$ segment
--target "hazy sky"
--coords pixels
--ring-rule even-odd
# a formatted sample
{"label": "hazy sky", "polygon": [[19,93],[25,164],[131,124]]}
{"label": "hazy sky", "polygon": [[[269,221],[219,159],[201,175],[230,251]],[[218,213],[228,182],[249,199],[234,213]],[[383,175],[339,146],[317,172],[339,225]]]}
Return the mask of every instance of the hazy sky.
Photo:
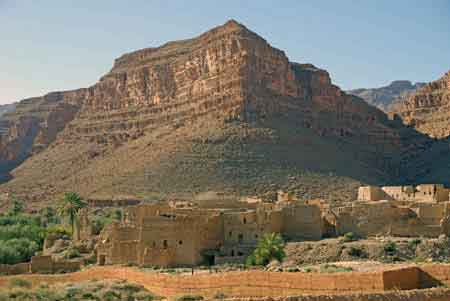
{"label": "hazy sky", "polygon": [[233,0],[128,1],[102,0],[0,0],[0,104],[57,90],[73,89],[92,85],[111,68],[114,58],[132,50],[159,45],[167,41],[192,37],[231,18],[235,19],[262,36],[274,46],[285,50],[291,61],[309,62],[329,71],[334,82],[343,88],[374,87],[384,85],[395,79],[408,79],[414,81],[432,81],[450,69],[450,0],[374,0],[370,1],[330,0],[255,1]]}

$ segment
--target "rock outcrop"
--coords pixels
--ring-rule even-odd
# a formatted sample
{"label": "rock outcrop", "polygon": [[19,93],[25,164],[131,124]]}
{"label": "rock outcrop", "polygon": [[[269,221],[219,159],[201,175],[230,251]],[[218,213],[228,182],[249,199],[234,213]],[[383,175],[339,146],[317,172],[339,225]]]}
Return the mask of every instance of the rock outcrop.
{"label": "rock outcrop", "polygon": [[[325,178],[336,185],[346,186],[340,179],[353,179],[344,183],[389,181],[393,179],[414,182],[410,178],[430,172],[421,165],[428,163],[423,158],[429,154],[433,141],[411,129],[402,126],[401,122],[389,119],[383,112],[369,105],[359,98],[345,93],[332,83],[328,72],[311,65],[290,62],[283,51],[272,47],[262,38],[235,21],[230,21],[193,39],[167,43],[161,47],[144,49],[124,55],[116,60],[111,71],[89,88],[66,92],[52,93],[43,97],[21,102],[15,113],[8,115],[5,134],[0,139],[0,161],[10,163],[20,157],[30,157],[12,172],[13,179],[0,187],[1,191],[16,191],[36,199],[48,198],[65,190],[77,190],[85,196],[151,195],[158,191],[165,193],[231,189],[238,192],[251,193],[274,189],[282,185],[293,185],[302,195],[313,196],[297,185],[306,179]],[[327,184],[331,196],[336,186]],[[442,146],[432,146],[441,155]]]}
{"label": "rock outcrop", "polygon": [[386,112],[388,112],[393,104],[397,102],[399,98],[403,98],[406,97],[425,85],[425,83],[417,83],[413,84],[407,80],[398,80],[392,82],[387,86],[376,88],[363,88],[351,90],[347,91],[347,93],[357,96],[363,99],[370,104],[373,105]]}
{"label": "rock outcrop", "polygon": [[447,138],[450,134],[450,70],[441,78],[426,85],[408,97],[405,98],[393,107],[392,111],[400,116],[403,120],[405,124],[415,127],[419,131],[432,137],[441,138]]}

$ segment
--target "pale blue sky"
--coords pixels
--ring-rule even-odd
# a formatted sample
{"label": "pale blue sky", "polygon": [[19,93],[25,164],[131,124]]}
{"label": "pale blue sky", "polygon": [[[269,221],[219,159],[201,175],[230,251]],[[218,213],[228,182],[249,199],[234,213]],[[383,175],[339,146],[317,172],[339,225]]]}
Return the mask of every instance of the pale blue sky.
{"label": "pale blue sky", "polygon": [[0,0],[0,104],[57,90],[73,89],[92,85],[111,68],[114,59],[124,53],[142,48],[160,45],[166,41],[187,38],[197,35],[232,18],[242,23],[265,38],[274,46],[285,50],[291,61],[312,63],[329,71],[334,82],[344,89],[381,86],[397,79],[408,79],[414,81],[432,81],[450,69],[450,0],[382,0],[352,1],[348,0],[310,1],[293,0],[275,1],[212,0],[172,1],[60,0]]}

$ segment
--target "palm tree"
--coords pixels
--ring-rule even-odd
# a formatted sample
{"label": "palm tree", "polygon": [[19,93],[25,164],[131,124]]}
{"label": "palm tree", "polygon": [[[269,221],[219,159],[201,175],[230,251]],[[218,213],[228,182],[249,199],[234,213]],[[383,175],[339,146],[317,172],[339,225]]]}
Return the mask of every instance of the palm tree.
{"label": "palm tree", "polygon": [[62,217],[67,217],[71,226],[72,230],[72,235],[74,232],[74,228],[76,216],[79,210],[87,206],[87,202],[86,204],[77,193],[73,192],[66,192],[63,199],[61,200],[57,210],[58,210],[58,214]]}
{"label": "palm tree", "polygon": [[271,260],[275,259],[281,262],[285,256],[284,248],[285,244],[280,234],[276,233],[269,233],[264,235],[262,239],[258,242],[257,246],[253,253],[247,259],[247,264],[254,265],[267,265]]}

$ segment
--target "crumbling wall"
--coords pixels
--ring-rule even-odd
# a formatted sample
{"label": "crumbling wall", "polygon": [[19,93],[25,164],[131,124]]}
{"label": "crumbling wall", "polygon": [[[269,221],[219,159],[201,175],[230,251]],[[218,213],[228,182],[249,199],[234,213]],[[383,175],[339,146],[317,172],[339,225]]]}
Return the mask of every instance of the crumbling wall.
{"label": "crumbling wall", "polygon": [[1,274],[6,275],[13,275],[30,273],[30,263],[20,263],[12,265],[4,264],[0,264],[0,276]]}
{"label": "crumbling wall", "polygon": [[441,221],[445,214],[445,206],[440,204],[413,203],[412,205],[417,207],[395,206],[396,201],[380,201],[376,202],[360,202],[351,206],[338,208],[334,211],[337,217],[336,224],[336,231],[339,236],[349,232],[352,232],[359,236],[363,237],[381,235],[387,235],[409,237],[421,236],[430,237],[438,237],[442,232]]}
{"label": "crumbling wall", "polygon": [[31,259],[31,269],[30,269],[32,273],[52,273],[53,271],[53,263],[52,256],[33,256]]}

